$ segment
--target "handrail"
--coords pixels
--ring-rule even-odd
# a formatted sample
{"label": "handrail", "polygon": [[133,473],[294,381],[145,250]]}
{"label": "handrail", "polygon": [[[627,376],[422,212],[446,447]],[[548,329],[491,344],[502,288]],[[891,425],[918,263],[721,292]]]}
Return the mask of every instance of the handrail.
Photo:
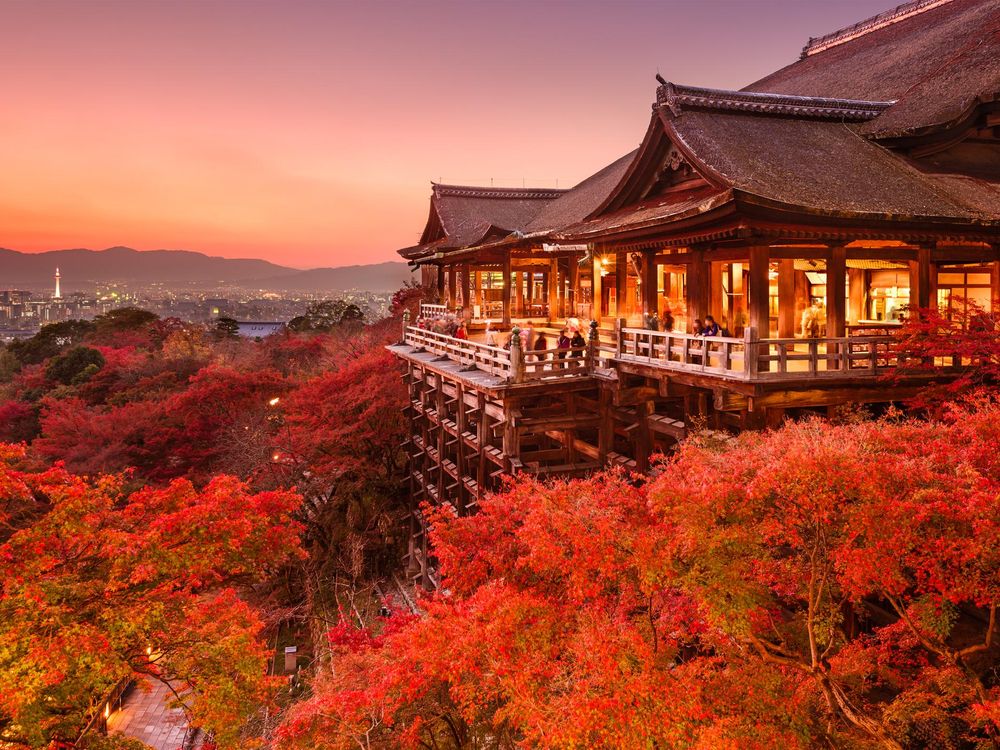
{"label": "handrail", "polygon": [[509,349],[484,344],[466,339],[460,339],[444,334],[412,326],[405,326],[403,343],[444,357],[461,365],[479,370],[515,383],[546,378],[574,376],[588,374],[592,368],[588,354],[590,347],[552,348],[541,350],[522,350],[520,345]]}
{"label": "handrail", "polygon": [[714,336],[703,336],[670,331],[657,331],[648,329],[621,327],[619,331],[617,358],[629,361],[638,361],[664,368],[701,372],[735,378],[745,379],[749,360],[747,353],[752,340],[745,338]]}
{"label": "handrail", "polygon": [[420,305],[420,317],[427,319],[439,319],[447,316],[449,313],[447,305],[442,304],[422,303]]}
{"label": "handrail", "polygon": [[102,734],[107,732],[107,722],[110,714],[115,710],[111,707],[117,704],[120,709],[122,700],[134,684],[134,679],[130,676],[119,679],[109,690],[98,704],[94,711],[78,735],[77,744],[79,744],[84,736],[95,730]]}
{"label": "handrail", "polygon": [[642,363],[665,369],[707,374],[748,381],[765,381],[803,379],[837,379],[879,376],[897,367],[898,358],[893,346],[894,339],[891,335],[849,336],[799,339],[795,338],[757,339],[749,328],[745,337],[702,336],[694,334],[621,327],[619,331],[616,359]]}
{"label": "handrail", "polygon": [[404,343],[446,357],[463,365],[476,368],[501,377],[509,377],[511,372],[511,361],[510,352],[502,348],[479,343],[466,339],[458,339],[449,335],[411,326],[405,328]]}

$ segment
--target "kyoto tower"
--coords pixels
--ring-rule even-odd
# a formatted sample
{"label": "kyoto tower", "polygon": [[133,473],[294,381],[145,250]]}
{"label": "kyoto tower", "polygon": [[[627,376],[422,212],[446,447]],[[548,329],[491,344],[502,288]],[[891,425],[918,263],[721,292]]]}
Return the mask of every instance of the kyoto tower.
{"label": "kyoto tower", "polygon": [[55,278],[55,289],[53,299],[61,299],[60,278],[60,272],[57,266],[55,273],[54,280]]}

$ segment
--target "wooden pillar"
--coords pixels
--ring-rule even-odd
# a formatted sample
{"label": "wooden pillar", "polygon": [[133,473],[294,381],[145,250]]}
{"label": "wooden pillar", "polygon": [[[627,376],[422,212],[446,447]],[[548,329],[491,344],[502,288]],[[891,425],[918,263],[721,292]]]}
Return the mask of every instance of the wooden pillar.
{"label": "wooden pillar", "polygon": [[508,252],[504,257],[502,265],[502,322],[504,326],[509,326],[511,321],[511,265],[510,256]]}
{"label": "wooden pillar", "polygon": [[[576,429],[568,428],[563,431],[564,460],[566,464],[573,464],[576,460],[576,451],[575,447],[576,435]],[[577,403],[575,395],[572,391],[566,394],[566,415],[574,419],[577,415]]]}
{"label": "wooden pillar", "polygon": [[472,310],[472,287],[471,268],[469,264],[462,265],[462,304],[466,311],[467,317],[471,316]]}
{"label": "wooden pillar", "polygon": [[482,309],[484,304],[482,288],[482,275],[481,271],[477,269],[473,275],[473,296],[472,305],[479,305],[481,309],[481,315],[486,316]]}
{"label": "wooden pillar", "polygon": [[847,316],[845,290],[846,268],[846,245],[836,245],[830,248],[827,265],[827,337],[842,337],[846,335],[846,324]]}
{"label": "wooden pillar", "polygon": [[447,305],[449,309],[454,309],[456,302],[456,268],[454,264],[448,266],[448,282]]}
{"label": "wooden pillar", "polygon": [[515,316],[525,318],[525,292],[526,272],[515,272],[514,277],[516,285],[516,299]]}
{"label": "wooden pillar", "polygon": [[628,260],[628,254],[624,252],[618,252],[616,255],[616,305],[615,318],[623,318],[627,317],[627,286]]}
{"label": "wooden pillar", "polygon": [[754,328],[759,338],[769,338],[769,247],[765,245],[754,245],[749,248],[749,283],[748,294],[749,318],[750,326]]}
{"label": "wooden pillar", "polygon": [[710,280],[709,265],[704,258],[704,249],[698,248],[691,251],[692,258],[687,267],[686,296],[688,323],[689,333],[695,319],[699,318],[703,319],[708,313],[709,287]]}
{"label": "wooden pillar", "polygon": [[477,415],[479,420],[477,426],[478,465],[476,478],[478,489],[477,501],[482,497],[486,489],[485,485],[487,473],[487,448],[489,444],[489,421],[486,411],[486,397],[484,392],[477,391]]}
{"label": "wooden pillar", "polygon": [[579,264],[577,256],[572,256],[568,259],[567,278],[568,282],[567,287],[567,295],[566,304],[564,312],[566,317],[576,317],[576,304],[578,299],[579,281]]}
{"label": "wooden pillar", "polygon": [[931,257],[932,243],[922,243],[918,246],[917,255],[917,261],[910,261],[910,306],[923,309],[929,308],[931,303],[931,278]]}
{"label": "wooden pillar", "polygon": [[[1000,261],[994,261],[989,265],[991,280],[991,310],[995,313],[1000,312]],[[996,249],[1000,250],[1000,246]]]}
{"label": "wooden pillar", "polygon": [[600,420],[598,440],[599,453],[598,458],[602,465],[606,463],[608,454],[613,451],[614,441],[614,414],[612,393],[608,386],[602,385],[600,389],[599,402],[599,410]]}
{"label": "wooden pillar", "polygon": [[779,272],[778,285],[779,289],[778,312],[778,337],[783,338],[790,338],[794,336],[796,327],[795,302],[795,261],[791,259],[782,259],[779,264]]}
{"label": "wooden pillar", "polygon": [[468,492],[464,479],[468,474],[468,469],[466,461],[466,447],[463,436],[467,429],[467,418],[464,387],[461,381],[456,381],[455,388],[457,400],[455,418],[456,430],[458,437],[455,443],[456,452],[455,456],[456,472],[458,476],[456,491],[456,507],[461,515],[468,512],[467,506],[469,501]]}
{"label": "wooden pillar", "polygon": [[708,267],[710,275],[708,283],[709,297],[709,305],[706,313],[712,315],[716,320],[721,325],[724,314],[722,281],[724,263],[716,261],[708,263]]}
{"label": "wooden pillar", "polygon": [[651,316],[658,313],[658,274],[654,251],[647,251],[643,253],[642,274],[641,284],[642,288],[643,316]]}
{"label": "wooden pillar", "polygon": [[571,259],[566,259],[557,261],[556,268],[557,304],[557,310],[556,315],[560,318],[564,318],[568,315],[566,311],[567,299],[566,279],[567,275],[566,270],[567,266],[565,264]]}
{"label": "wooden pillar", "polygon": [[445,304],[446,300],[445,293],[445,269],[443,265],[437,265],[437,278],[436,280],[438,304]]}
{"label": "wooden pillar", "polygon": [[600,322],[602,318],[602,266],[599,254],[595,250],[592,260],[592,319]]}
{"label": "wooden pillar", "polygon": [[847,268],[849,287],[848,319],[851,324],[855,324],[865,317],[865,303],[866,291],[865,272],[861,269]]}
{"label": "wooden pillar", "polygon": [[560,313],[559,306],[559,286],[558,282],[559,276],[559,262],[557,258],[550,261],[550,266],[548,274],[548,285],[547,289],[548,299],[548,320],[552,321],[556,320]]}

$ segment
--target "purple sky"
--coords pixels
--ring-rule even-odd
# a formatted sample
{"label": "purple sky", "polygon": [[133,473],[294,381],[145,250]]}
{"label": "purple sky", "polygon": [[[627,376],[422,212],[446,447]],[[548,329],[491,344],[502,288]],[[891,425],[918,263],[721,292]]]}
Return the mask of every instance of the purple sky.
{"label": "purple sky", "polygon": [[260,257],[299,267],[394,260],[396,249],[416,242],[426,216],[430,180],[478,184],[570,186],[639,144],[655,93],[654,73],[687,84],[736,89],[796,59],[805,41],[884,10],[893,0],[723,0],[471,2],[305,2],[301,0],[10,0],[0,10],[0,59],[4,112],[0,120],[0,245],[24,250],[129,245],[140,249],[185,248],[233,257]]}

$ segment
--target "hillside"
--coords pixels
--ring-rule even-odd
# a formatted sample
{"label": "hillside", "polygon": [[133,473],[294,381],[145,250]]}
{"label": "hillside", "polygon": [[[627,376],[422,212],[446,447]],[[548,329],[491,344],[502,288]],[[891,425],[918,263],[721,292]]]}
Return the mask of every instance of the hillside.
{"label": "hillside", "polygon": [[273,290],[308,291],[357,288],[373,291],[395,290],[411,275],[405,263],[397,262],[306,270],[294,269],[258,259],[229,259],[191,251],[177,250],[139,251],[124,247],[114,247],[103,250],[73,249],[28,253],[0,248],[0,288],[23,288],[41,290],[51,288],[55,267],[60,269],[64,292],[83,291],[97,285],[117,282],[135,285],[164,284],[213,287],[224,285]]}

